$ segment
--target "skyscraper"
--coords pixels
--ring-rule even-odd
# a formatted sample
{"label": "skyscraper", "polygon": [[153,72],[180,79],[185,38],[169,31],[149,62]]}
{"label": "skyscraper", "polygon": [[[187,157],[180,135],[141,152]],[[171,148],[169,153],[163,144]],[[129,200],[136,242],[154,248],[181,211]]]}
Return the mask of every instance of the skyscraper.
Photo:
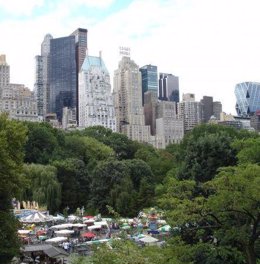
{"label": "skyscraper", "polygon": [[79,76],[79,127],[86,127],[98,125],[103,126],[112,130],[116,132],[116,123],[115,112],[111,90],[110,79],[109,73],[105,65],[100,53],[100,57],[88,56],[86,57],[80,71]]}
{"label": "skyscraper", "polygon": [[160,72],[159,83],[159,99],[165,101],[172,101],[178,103],[179,101],[179,79],[178,77],[171,74],[161,73]]}
{"label": "skyscraper", "polygon": [[146,65],[140,68],[140,70],[142,78],[142,103],[144,106],[144,93],[148,91],[151,91],[155,93],[157,97],[158,93],[158,77],[157,66],[154,66],[150,64],[151,65]]}
{"label": "skyscraper", "polygon": [[194,127],[202,122],[202,106],[201,102],[196,102],[195,99],[195,95],[193,94],[184,94],[183,97],[183,101],[179,103],[178,104],[178,114],[179,118],[184,120],[184,132],[187,132],[193,129]]}
{"label": "skyscraper", "polygon": [[78,74],[85,58],[87,47],[87,30],[80,28],[76,30],[69,36],[54,39],[50,34],[46,35],[41,46],[41,56],[36,56],[36,76],[35,89],[40,113],[45,117],[47,113],[55,113],[60,122],[62,119],[63,107],[73,108],[77,109],[78,96]]}
{"label": "skyscraper", "polygon": [[74,108],[76,107],[77,81],[76,59],[75,36],[69,36],[67,37],[57,38],[50,41],[49,69],[48,74],[49,74],[50,94],[50,102],[48,112],[57,114],[57,118],[61,121],[62,117],[62,111],[63,107]]}
{"label": "skyscraper", "polygon": [[9,85],[10,81],[10,68],[6,61],[6,56],[4,55],[0,55],[0,97],[1,97],[3,89],[8,85]]}
{"label": "skyscraper", "polygon": [[244,83],[240,83],[235,86],[236,106],[236,110],[238,115],[241,116],[248,116],[252,115],[258,110],[260,110],[260,83],[254,82],[242,82]]}
{"label": "skyscraper", "polygon": [[128,56],[123,56],[119,64],[118,69],[114,73],[114,93],[115,109],[117,120],[117,131],[121,132],[127,135],[130,139],[135,140],[142,142],[150,142],[150,126],[145,126],[144,112],[142,104],[142,97],[141,74],[138,65],[132,60]]}

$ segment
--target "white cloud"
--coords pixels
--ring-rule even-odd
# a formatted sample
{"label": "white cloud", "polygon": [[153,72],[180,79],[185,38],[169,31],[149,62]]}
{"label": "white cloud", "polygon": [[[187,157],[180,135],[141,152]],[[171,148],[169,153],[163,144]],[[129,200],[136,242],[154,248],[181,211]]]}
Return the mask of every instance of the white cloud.
{"label": "white cloud", "polygon": [[[128,8],[121,11],[97,22],[95,17],[83,16],[71,17],[72,0],[69,6],[65,0],[53,12],[30,21],[6,21],[0,24],[0,31],[2,36],[0,46],[0,53],[7,53],[7,60],[11,67],[11,80],[15,82],[24,83],[32,89],[34,76],[34,56],[40,53],[40,46],[45,34],[50,33],[55,37],[66,36],[79,27],[88,28],[89,54],[98,56],[98,51],[102,50],[104,59],[112,78],[113,72],[118,66],[118,46],[130,46],[133,59],[141,66],[151,63],[158,66],[159,71],[172,73],[179,76],[181,93],[186,92],[194,92],[198,101],[204,95],[210,95],[223,102],[225,112],[235,112],[235,104],[234,87],[236,83],[244,81],[260,81],[260,37],[258,33],[258,27],[260,20],[258,13],[260,2],[256,0],[171,0],[162,2],[158,0],[135,0]],[[102,0],[97,4],[101,5],[107,2]],[[78,5],[83,0],[76,0]]]}
{"label": "white cloud", "polygon": [[0,0],[0,8],[10,14],[21,15],[30,15],[35,8],[38,7],[42,6],[44,2],[44,0],[27,0],[23,1],[19,0]]}

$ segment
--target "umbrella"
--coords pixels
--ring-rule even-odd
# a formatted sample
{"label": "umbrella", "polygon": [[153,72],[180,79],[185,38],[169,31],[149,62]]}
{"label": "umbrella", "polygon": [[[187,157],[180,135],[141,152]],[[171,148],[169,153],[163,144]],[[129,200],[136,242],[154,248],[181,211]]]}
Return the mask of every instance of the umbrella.
{"label": "umbrella", "polygon": [[90,219],[94,218],[94,216],[86,215],[88,216],[84,216],[84,218]]}
{"label": "umbrella", "polygon": [[94,238],[96,235],[94,233],[90,232],[87,232],[83,234],[80,236],[87,238]]}
{"label": "umbrella", "polygon": [[73,227],[73,224],[67,223],[65,224],[56,225],[49,227],[52,229],[64,229]]}
{"label": "umbrella", "polygon": [[18,230],[18,234],[23,235],[29,234],[31,231],[32,230]]}

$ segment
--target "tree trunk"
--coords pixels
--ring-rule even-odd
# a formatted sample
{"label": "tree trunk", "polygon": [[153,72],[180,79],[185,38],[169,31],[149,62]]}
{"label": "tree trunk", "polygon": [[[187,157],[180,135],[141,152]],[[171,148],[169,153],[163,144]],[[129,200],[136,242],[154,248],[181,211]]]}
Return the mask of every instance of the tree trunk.
{"label": "tree trunk", "polygon": [[256,264],[256,256],[254,247],[254,243],[249,243],[249,244],[245,246],[245,250],[246,260],[247,264]]}

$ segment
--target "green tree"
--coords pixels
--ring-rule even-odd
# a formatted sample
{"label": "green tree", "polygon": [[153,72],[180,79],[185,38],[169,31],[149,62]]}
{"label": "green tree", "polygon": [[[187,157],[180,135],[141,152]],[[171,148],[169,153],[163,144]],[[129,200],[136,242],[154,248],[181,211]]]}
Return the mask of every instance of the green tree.
{"label": "green tree", "polygon": [[11,201],[13,197],[18,195],[19,188],[21,187],[23,182],[21,174],[22,170],[22,164],[24,156],[23,150],[26,139],[26,128],[20,123],[16,121],[12,121],[8,120],[6,115],[0,115],[0,263],[9,263],[12,257],[19,252],[19,241],[16,233],[17,231],[18,223],[15,219],[11,211],[12,207]]}
{"label": "green tree", "polygon": [[[204,257],[211,254],[208,253],[214,248],[218,249],[224,260],[232,257],[224,254],[228,253],[228,247],[232,248],[233,252],[238,252],[234,257],[239,264],[239,253],[244,255],[244,261],[249,264],[256,264],[256,251],[255,246],[260,234],[259,224],[260,220],[260,165],[249,165],[241,167],[231,167],[223,168],[214,179],[204,184],[203,189],[209,194],[208,198],[196,195],[196,183],[192,180],[184,180],[180,181],[175,178],[169,178],[165,188],[158,203],[166,210],[169,223],[178,230],[182,240],[189,244],[198,246],[200,242],[207,245],[203,247],[204,253]],[[203,263],[199,260],[197,263]]]}
{"label": "green tree", "polygon": [[109,160],[105,161],[98,162],[98,163],[94,170],[92,174],[91,183],[91,199],[89,205],[90,208],[94,208],[98,210],[102,213],[106,213],[106,205],[110,205],[114,207],[116,211],[120,213],[116,207],[111,204],[111,196],[113,192],[114,186],[117,190],[116,186],[120,186],[123,178],[129,177],[130,173],[129,174],[129,169],[125,163],[121,161],[113,160]]}
{"label": "green tree", "polygon": [[40,206],[47,206],[47,208],[52,214],[58,211],[61,201],[61,188],[60,184],[57,179],[57,171],[55,167],[48,165],[33,164],[24,165],[24,171],[25,177],[28,181],[28,185],[24,189],[24,196],[28,196],[22,198],[26,199],[33,200],[38,202]]}
{"label": "green tree", "polygon": [[28,138],[27,142],[25,146],[25,162],[32,163],[36,163],[47,164],[53,157],[57,152],[59,148],[59,142],[63,142],[62,137],[56,130],[46,123],[33,123],[29,122],[24,124],[26,124],[28,128]]}
{"label": "green tree", "polygon": [[86,206],[89,196],[89,190],[90,192],[89,186],[90,182],[89,175],[86,165],[82,160],[72,158],[70,159],[66,159],[61,161],[57,161],[53,162],[53,166],[55,166],[57,170],[57,177],[61,185],[61,203],[60,207],[61,211],[65,208],[70,207],[70,212],[73,211],[73,212],[79,207]]}
{"label": "green tree", "polygon": [[107,264],[158,264],[159,263],[164,264],[168,263],[173,264],[189,264],[186,262],[179,262],[170,252],[167,248],[160,248],[156,246],[153,246],[141,248],[129,241],[114,241],[111,246],[102,245],[96,248],[93,256],[89,257],[82,257],[72,256],[70,262],[73,264],[89,264],[87,263],[98,264],[100,263]]}

